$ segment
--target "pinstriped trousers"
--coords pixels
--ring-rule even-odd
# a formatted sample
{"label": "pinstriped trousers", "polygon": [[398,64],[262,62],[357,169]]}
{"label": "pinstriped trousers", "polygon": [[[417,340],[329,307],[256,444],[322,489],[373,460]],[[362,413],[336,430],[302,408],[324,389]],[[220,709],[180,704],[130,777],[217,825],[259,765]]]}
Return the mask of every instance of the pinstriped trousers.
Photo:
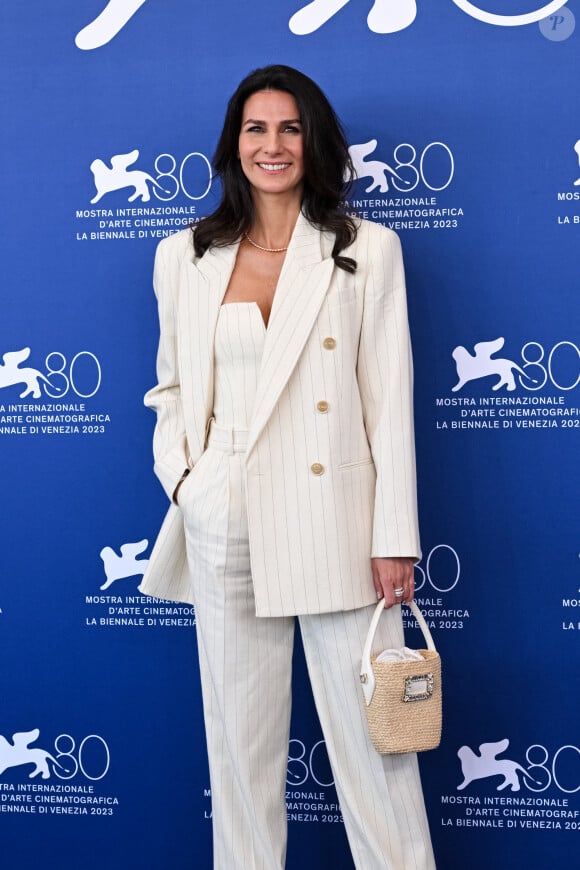
{"label": "pinstriped trousers", "polygon": [[[295,617],[256,617],[250,565],[244,479],[244,434],[212,427],[208,447],[180,489],[179,502],[183,513],[196,612],[197,634],[212,796],[214,870],[281,870],[285,865],[287,829],[285,798],[291,704],[291,670]],[[330,760],[353,859],[357,870],[431,870],[435,868],[416,755],[380,756],[369,742],[358,674],[362,649],[374,606],[359,610],[298,617],[312,690]],[[400,611],[394,608],[383,616],[376,639],[377,649],[403,646]]]}

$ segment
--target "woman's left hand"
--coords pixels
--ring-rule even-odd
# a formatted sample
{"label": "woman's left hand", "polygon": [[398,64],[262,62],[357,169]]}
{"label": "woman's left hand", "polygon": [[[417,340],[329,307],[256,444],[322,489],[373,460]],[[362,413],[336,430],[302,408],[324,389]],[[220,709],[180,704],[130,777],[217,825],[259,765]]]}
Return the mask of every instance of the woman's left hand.
{"label": "woman's left hand", "polygon": [[400,604],[403,602],[410,603],[414,596],[414,559],[405,557],[392,557],[388,558],[371,558],[373,582],[377,593],[377,598],[384,598],[385,608],[389,608],[396,604]]}

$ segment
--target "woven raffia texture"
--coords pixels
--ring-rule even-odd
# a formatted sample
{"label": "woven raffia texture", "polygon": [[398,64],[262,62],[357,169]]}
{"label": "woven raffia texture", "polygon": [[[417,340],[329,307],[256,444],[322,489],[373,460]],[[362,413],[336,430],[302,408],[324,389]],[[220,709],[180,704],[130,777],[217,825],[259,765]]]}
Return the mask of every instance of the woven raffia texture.
{"label": "woven raffia texture", "polygon": [[[418,650],[425,661],[387,662],[375,663],[376,656],[372,656],[371,663],[376,682],[375,690],[369,706],[365,706],[371,740],[376,750],[384,754],[424,751],[438,746],[441,738],[442,716],[441,661],[438,652],[426,650]],[[421,676],[427,674],[433,674],[433,693],[428,699],[404,702],[405,678],[411,676]]]}

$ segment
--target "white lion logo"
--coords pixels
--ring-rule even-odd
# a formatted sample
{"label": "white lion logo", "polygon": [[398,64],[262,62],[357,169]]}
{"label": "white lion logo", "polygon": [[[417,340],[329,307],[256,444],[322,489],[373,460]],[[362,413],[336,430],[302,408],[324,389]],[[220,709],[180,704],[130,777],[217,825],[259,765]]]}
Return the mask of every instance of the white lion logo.
{"label": "white lion logo", "polygon": [[9,768],[30,764],[34,764],[34,768],[29,775],[29,778],[34,778],[39,775],[44,779],[49,779],[50,773],[49,762],[62,770],[67,771],[49,752],[38,747],[29,748],[29,745],[37,740],[40,733],[39,728],[28,732],[15,733],[12,737],[12,744],[8,742],[4,736],[0,735],[0,775]]}
{"label": "white lion logo", "polygon": [[[112,40],[125,26],[147,0],[109,0],[102,12],[76,35],[75,43],[80,50],[90,50],[102,47]],[[367,18],[367,22],[370,30],[377,33],[393,33],[404,29],[412,24],[417,14],[416,0],[399,0],[395,3],[390,0],[375,0]],[[351,0],[313,0],[292,16],[289,22],[289,28],[295,35],[305,35],[316,31]]]}
{"label": "white lion logo", "polygon": [[[417,12],[416,0],[375,0],[367,18],[367,23],[370,30],[377,33],[394,33],[409,27],[415,19]],[[528,13],[517,14],[498,14],[486,11],[468,0],[453,0],[456,6],[468,15],[480,21],[497,26],[524,26],[547,17],[565,5],[566,0],[553,0]],[[289,22],[289,28],[295,35],[306,35],[312,33],[320,28],[350,2],[350,0],[313,0],[293,15]]]}
{"label": "white lion logo", "polygon": [[[112,40],[127,24],[146,0],[109,0],[100,14],[77,34],[74,42],[80,50],[90,50],[102,47]],[[367,17],[367,25],[372,32],[383,34],[395,33],[405,29],[413,23],[417,14],[417,0],[375,0]],[[291,32],[299,36],[311,34],[320,28],[350,2],[350,0],[312,0],[291,16],[288,26]],[[526,25],[545,18],[565,5],[566,0],[554,0],[529,13],[504,15],[491,13],[480,9],[468,0],[452,0],[463,12],[481,21],[499,26]]]}
{"label": "white lion logo", "polygon": [[52,387],[50,381],[39,371],[31,367],[19,368],[20,363],[26,360],[30,355],[30,348],[26,347],[18,351],[8,352],[3,355],[3,365],[0,365],[0,388],[7,387],[22,383],[25,387],[24,391],[20,394],[20,398],[24,398],[30,394],[37,399],[41,397],[40,380]]}
{"label": "white lion logo", "polygon": [[99,48],[111,41],[122,29],[147,0],[109,0],[102,12],[88,25],[79,32],[75,39],[75,43],[79,49],[88,50]]}
{"label": "white lion logo", "polygon": [[401,177],[394,169],[384,162],[377,160],[365,161],[365,157],[372,153],[377,148],[377,139],[372,139],[365,143],[350,146],[348,150],[352,160],[356,176],[359,179],[370,177],[371,183],[366,189],[367,194],[378,187],[380,192],[384,193],[389,191],[389,187],[387,177],[387,173],[395,177],[403,184],[410,184],[406,180]]}
{"label": "white lion logo", "polygon": [[[416,0],[375,0],[367,18],[367,23],[370,30],[381,34],[394,33],[404,29],[411,25],[415,19],[417,12]],[[289,29],[296,35],[307,35],[317,30],[348,4],[351,0],[313,0],[292,16],[289,22]]]}
{"label": "white lion logo", "polygon": [[508,359],[499,358],[493,359],[492,355],[500,350],[504,344],[505,338],[501,337],[495,340],[474,344],[474,355],[470,354],[464,346],[458,346],[453,350],[452,355],[455,361],[459,381],[451,390],[455,392],[459,390],[470,381],[496,374],[500,379],[491,387],[495,391],[505,385],[509,392],[517,389],[513,372],[515,370],[533,383],[538,383],[526,373],[519,365]]}
{"label": "white lion logo", "polygon": [[151,199],[148,184],[150,183],[167,193],[152,176],[141,170],[132,170],[128,171],[128,167],[135,163],[139,156],[139,151],[136,149],[129,153],[116,155],[111,158],[111,167],[107,166],[101,159],[96,159],[89,165],[92,172],[97,193],[91,201],[91,205],[97,203],[105,194],[128,187],[135,188],[133,193],[127,201],[132,202],[140,197],[143,202],[147,202]]}
{"label": "white lion logo", "polygon": [[148,565],[148,559],[136,559],[148,546],[148,540],[144,538],[141,542],[123,544],[120,549],[120,556],[110,547],[104,547],[99,554],[103,562],[105,574],[107,579],[100,589],[105,590],[111,586],[113,582],[138,575],[143,575]]}
{"label": "white lion logo", "polygon": [[[580,139],[575,143],[574,147],[574,151],[576,152],[578,158],[579,166],[580,164]],[[576,186],[580,186],[580,177],[574,181],[574,185]]]}
{"label": "white lion logo", "polygon": [[518,773],[536,784],[541,784],[531,777],[528,771],[516,762],[508,759],[500,759],[496,757],[509,747],[509,739],[505,739],[494,743],[486,743],[479,745],[479,756],[469,746],[462,746],[457,753],[461,763],[462,772],[464,777],[463,782],[457,786],[457,790],[462,790],[475,780],[496,776],[502,776],[503,780],[497,787],[498,792],[510,786],[511,791],[520,791],[520,784]]}

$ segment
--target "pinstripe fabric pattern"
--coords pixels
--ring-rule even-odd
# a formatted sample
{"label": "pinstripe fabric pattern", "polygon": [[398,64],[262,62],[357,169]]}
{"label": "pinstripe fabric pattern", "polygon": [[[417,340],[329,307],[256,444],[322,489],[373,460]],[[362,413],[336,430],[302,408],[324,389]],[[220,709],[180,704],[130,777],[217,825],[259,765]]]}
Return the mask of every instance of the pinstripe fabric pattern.
{"label": "pinstripe fabric pattern", "polygon": [[[208,446],[180,490],[180,505],[183,513],[196,609],[197,634],[212,792],[214,863],[216,870],[271,870],[285,866],[286,822],[284,793],[290,718],[290,686],[294,620],[257,620],[255,613],[249,555],[245,495],[244,454],[235,446],[236,440],[244,445],[253,408],[265,334],[261,313],[255,303],[232,303],[221,306],[215,335],[213,425],[209,433]],[[270,680],[258,662],[268,663],[278,678]]]}
{"label": "pinstripe fabric pattern", "polygon": [[246,303],[228,303],[221,306],[215,338],[214,365],[214,389],[213,416],[218,426],[242,428],[248,431],[252,416],[265,337],[265,328],[260,310],[255,302]]}
{"label": "pinstripe fabric pattern", "polygon": [[[419,556],[412,421],[412,375],[401,252],[395,233],[362,220],[356,241],[346,253],[358,260],[355,276],[335,268],[331,258],[332,240],[299,216],[278,282],[266,335],[248,443],[246,478],[250,548],[257,614],[278,616],[355,609],[375,601],[369,556]],[[199,261],[194,258],[189,230],[162,241],[158,249],[155,275],[162,335],[158,357],[158,385],[146,395],[146,403],[158,412],[154,447],[156,471],[169,497],[186,467],[193,467],[203,451],[208,420],[212,413],[214,385],[213,348],[219,310],[235,261],[237,246],[210,249]],[[151,595],[191,601],[190,581],[183,569],[184,536],[174,509],[169,511],[140,588]]]}
{"label": "pinstripe fabric pattern", "polygon": [[212,816],[215,870],[280,870],[284,865],[286,842],[286,818],[284,798],[290,719],[290,684],[293,631],[293,618],[259,620],[255,614],[248,548],[243,467],[243,454],[220,452],[210,444],[180,492],[195,600],[197,635],[212,796]]}
{"label": "pinstripe fabric pattern", "polygon": [[[259,361],[268,338],[257,306],[252,303],[232,303],[221,307],[215,337],[214,398],[215,422],[210,429],[207,448],[180,489],[179,502],[183,514],[196,610],[198,644],[212,792],[212,810],[215,870],[283,870],[286,850],[286,814],[284,797],[289,737],[291,676],[294,617],[256,617],[249,549],[244,467],[248,433],[259,382]],[[415,755],[384,760],[370,747],[358,679],[361,650],[374,606],[357,611],[299,617],[315,701],[326,740],[355,865],[362,870],[433,870],[434,866]],[[381,621],[376,643],[385,647],[403,645],[400,612],[389,611]]]}
{"label": "pinstripe fabric pattern", "polygon": [[[303,644],[313,693],[330,760],[354,863],[361,870],[435,870],[434,862],[416,755],[380,756],[369,741],[359,678],[361,652],[374,609],[372,605],[352,612],[299,616]],[[374,650],[403,646],[403,638],[399,606],[383,614],[374,643]]]}

